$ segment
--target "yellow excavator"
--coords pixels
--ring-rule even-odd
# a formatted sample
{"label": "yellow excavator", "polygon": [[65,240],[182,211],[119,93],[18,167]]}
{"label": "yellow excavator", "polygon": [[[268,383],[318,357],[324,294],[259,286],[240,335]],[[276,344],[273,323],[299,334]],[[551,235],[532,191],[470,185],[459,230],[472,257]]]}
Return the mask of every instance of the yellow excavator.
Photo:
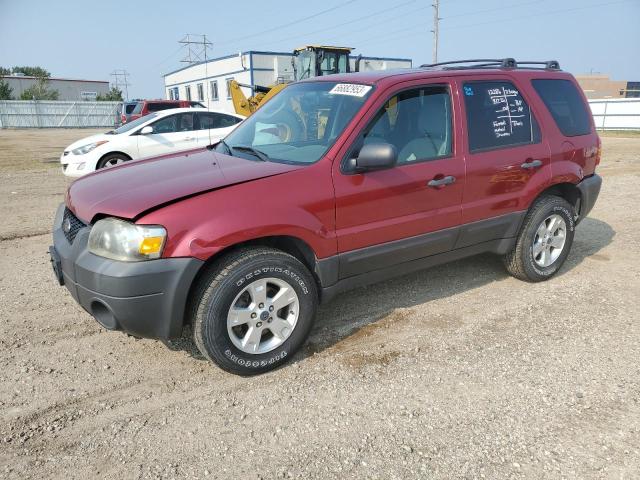
{"label": "yellow excavator", "polygon": [[[293,50],[292,63],[295,81],[332,74],[347,73],[351,72],[349,58],[352,48],[346,47],[310,45]],[[234,80],[229,83],[232,100],[236,113],[245,116],[249,116],[259,107],[284,88],[288,84],[284,82],[278,83],[268,86],[259,86],[242,84]],[[247,98],[240,87],[250,88],[254,94]],[[355,61],[355,72],[359,71],[360,55]]]}

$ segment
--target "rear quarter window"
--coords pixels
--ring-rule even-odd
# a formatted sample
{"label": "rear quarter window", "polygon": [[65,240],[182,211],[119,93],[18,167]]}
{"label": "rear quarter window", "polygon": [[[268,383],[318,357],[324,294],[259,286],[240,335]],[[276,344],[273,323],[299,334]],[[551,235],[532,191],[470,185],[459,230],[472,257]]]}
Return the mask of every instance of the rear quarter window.
{"label": "rear quarter window", "polygon": [[176,103],[149,103],[147,109],[150,112],[162,111],[163,110],[175,108],[178,106]]}
{"label": "rear quarter window", "polygon": [[574,83],[569,80],[559,79],[535,79],[531,81],[534,88],[551,114],[555,122],[562,134],[569,137],[584,135],[591,133],[591,125],[590,114],[586,105],[582,97],[579,93]]}

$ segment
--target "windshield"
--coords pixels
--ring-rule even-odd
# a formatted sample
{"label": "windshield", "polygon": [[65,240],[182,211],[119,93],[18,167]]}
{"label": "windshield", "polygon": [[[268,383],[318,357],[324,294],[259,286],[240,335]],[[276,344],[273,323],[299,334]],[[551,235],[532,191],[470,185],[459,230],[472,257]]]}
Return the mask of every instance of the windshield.
{"label": "windshield", "polygon": [[241,150],[234,151],[234,147],[251,147],[267,155],[269,160],[287,163],[308,164],[318,161],[332,145],[367,99],[373,87],[359,84],[338,84],[334,82],[309,82],[289,85],[249,117],[224,139],[224,144],[218,145],[217,150],[227,154],[225,150],[228,146],[234,154]]}
{"label": "windshield", "polygon": [[301,51],[296,55],[294,57],[294,65],[295,79],[296,81],[315,76],[315,53],[312,51]]}
{"label": "windshield", "polygon": [[125,133],[145,123],[159,115],[156,113],[152,113],[147,115],[125,124],[109,133],[116,134],[120,134]]}

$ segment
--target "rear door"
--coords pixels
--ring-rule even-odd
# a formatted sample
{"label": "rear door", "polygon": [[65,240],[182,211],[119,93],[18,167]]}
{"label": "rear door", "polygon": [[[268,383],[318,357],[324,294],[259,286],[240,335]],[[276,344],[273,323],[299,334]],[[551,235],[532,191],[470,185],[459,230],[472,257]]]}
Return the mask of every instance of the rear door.
{"label": "rear door", "polygon": [[[334,180],[336,200],[336,230],[340,260],[340,277],[343,278],[376,270],[449,250],[453,247],[461,217],[461,200],[465,181],[464,160],[458,139],[452,96],[452,86],[448,81],[420,82],[401,83],[381,97],[359,124],[359,131],[350,138],[350,146],[343,155],[342,162],[334,161]],[[364,173],[351,173],[345,168],[348,160],[356,156],[362,146],[367,143],[389,143],[395,146],[399,156],[398,163],[394,168]]]}
{"label": "rear door", "polygon": [[195,123],[194,113],[180,113],[164,117],[151,124],[153,131],[151,134],[143,135],[137,135],[139,156],[144,157],[155,156],[178,151],[191,149],[197,147],[197,138],[195,128]]}
{"label": "rear door", "polygon": [[196,112],[197,124],[197,141],[199,146],[205,146],[216,142],[223,138],[234,129],[236,125],[243,120],[236,117],[217,112]]}
{"label": "rear door", "polygon": [[507,76],[488,76],[479,81],[476,77],[466,79],[458,77],[458,88],[461,94],[464,111],[467,177],[462,204],[462,216],[463,226],[456,248],[486,241],[515,236],[521,220],[532,196],[543,189],[551,180],[550,151],[547,140],[541,131],[538,121],[539,113],[533,110],[530,91]]}

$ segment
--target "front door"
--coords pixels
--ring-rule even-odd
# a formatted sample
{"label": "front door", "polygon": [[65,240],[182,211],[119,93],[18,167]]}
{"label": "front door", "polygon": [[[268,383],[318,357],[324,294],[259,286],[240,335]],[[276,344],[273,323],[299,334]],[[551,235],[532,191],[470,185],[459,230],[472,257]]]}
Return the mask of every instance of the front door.
{"label": "front door", "polygon": [[[340,261],[340,277],[345,278],[450,250],[454,245],[461,218],[461,202],[465,179],[464,160],[458,140],[459,134],[454,127],[454,112],[450,85],[447,81],[430,84],[414,82],[396,87],[379,101],[370,114],[360,122],[361,130],[353,140],[342,162],[334,161],[334,179],[336,199],[336,231]],[[393,144],[398,152],[398,163],[394,168],[364,173],[352,173],[347,170],[348,159],[356,156],[363,144],[378,142]]]}
{"label": "front door", "polygon": [[194,122],[194,113],[189,112],[187,113],[180,113],[164,117],[149,125],[154,129],[152,133],[144,135],[137,135],[138,141],[138,150],[140,158],[155,156],[196,148],[197,146],[197,139]]}

